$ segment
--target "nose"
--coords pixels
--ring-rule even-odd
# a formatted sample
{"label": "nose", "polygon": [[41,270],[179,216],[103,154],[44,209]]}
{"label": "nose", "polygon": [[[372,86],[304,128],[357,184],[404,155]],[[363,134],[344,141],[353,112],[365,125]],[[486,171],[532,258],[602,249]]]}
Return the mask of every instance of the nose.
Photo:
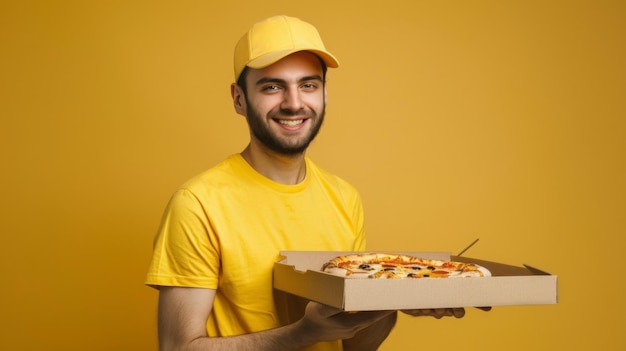
{"label": "nose", "polygon": [[288,110],[294,112],[299,111],[303,108],[304,104],[302,100],[302,97],[298,89],[286,89],[284,93],[284,97],[280,107],[284,110]]}

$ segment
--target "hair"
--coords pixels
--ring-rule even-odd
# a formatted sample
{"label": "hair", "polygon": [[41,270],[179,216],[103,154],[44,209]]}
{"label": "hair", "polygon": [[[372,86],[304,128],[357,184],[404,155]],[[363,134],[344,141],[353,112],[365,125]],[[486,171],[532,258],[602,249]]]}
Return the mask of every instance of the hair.
{"label": "hair", "polygon": [[[245,66],[238,78],[236,83],[243,91],[245,96],[246,93],[247,95],[247,89],[246,78],[249,70],[249,66]],[[324,83],[326,80],[326,73],[328,68],[325,62],[317,55],[316,56],[320,62],[322,69],[323,73],[323,77],[322,78]]]}

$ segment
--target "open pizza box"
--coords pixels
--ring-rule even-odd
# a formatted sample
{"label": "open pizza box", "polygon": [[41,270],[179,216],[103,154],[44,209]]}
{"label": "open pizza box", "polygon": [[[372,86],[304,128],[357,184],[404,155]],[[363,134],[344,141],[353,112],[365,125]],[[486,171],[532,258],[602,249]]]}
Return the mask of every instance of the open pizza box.
{"label": "open pizza box", "polygon": [[476,263],[488,269],[491,273],[491,277],[455,278],[396,279],[350,279],[333,275],[319,270],[325,262],[335,257],[354,252],[323,251],[281,251],[282,259],[274,264],[273,279],[274,288],[289,293],[347,311],[390,310],[434,308],[503,306],[508,305],[526,305],[557,304],[557,276],[527,265],[517,266],[451,255],[443,252],[394,252],[430,259],[449,260]]}

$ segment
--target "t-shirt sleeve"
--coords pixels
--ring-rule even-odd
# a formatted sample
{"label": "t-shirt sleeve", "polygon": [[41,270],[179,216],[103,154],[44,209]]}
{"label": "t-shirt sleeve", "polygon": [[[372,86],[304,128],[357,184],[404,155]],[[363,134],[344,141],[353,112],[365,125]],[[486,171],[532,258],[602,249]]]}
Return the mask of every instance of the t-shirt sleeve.
{"label": "t-shirt sleeve", "polygon": [[174,193],[167,206],[154,242],[154,250],[145,283],[150,286],[178,286],[217,289],[220,269],[220,255],[218,243],[205,207],[191,191],[186,189],[182,189]]}

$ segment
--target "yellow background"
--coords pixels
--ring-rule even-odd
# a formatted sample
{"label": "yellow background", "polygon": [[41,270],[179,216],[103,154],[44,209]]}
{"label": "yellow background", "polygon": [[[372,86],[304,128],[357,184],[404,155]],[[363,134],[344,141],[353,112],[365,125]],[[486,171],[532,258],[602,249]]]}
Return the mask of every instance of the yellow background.
{"label": "yellow background", "polygon": [[625,349],[624,259],[626,226],[625,155],[626,7],[622,1],[221,1],[3,1],[0,7],[0,134],[2,169],[0,272],[0,338],[3,350],[156,350],[156,292],[142,284],[151,253],[151,242],[167,199],[178,184],[244,147],[248,137],[244,119],[233,112],[229,92],[232,75],[231,54],[235,42],[254,21],[280,13],[301,17],[319,27],[329,49],[341,60],[342,68],[330,71],[327,123],[308,154],[322,166],[355,184],[363,194],[371,250],[459,251],[478,236],[481,241],[465,255],[514,264],[530,263],[559,275],[558,305],[501,307],[488,313],[470,309],[462,320],[403,317],[381,350],[420,349],[514,350]]}

